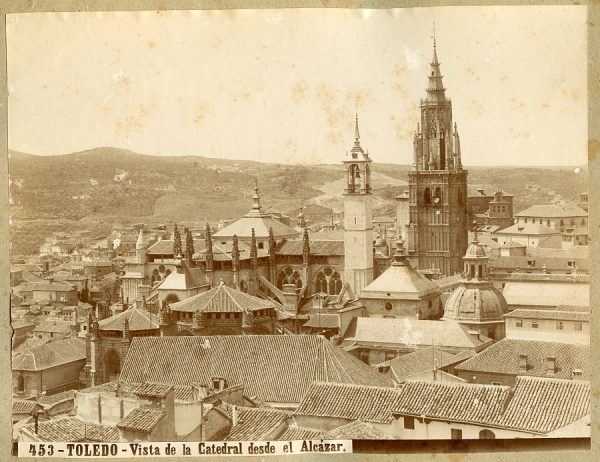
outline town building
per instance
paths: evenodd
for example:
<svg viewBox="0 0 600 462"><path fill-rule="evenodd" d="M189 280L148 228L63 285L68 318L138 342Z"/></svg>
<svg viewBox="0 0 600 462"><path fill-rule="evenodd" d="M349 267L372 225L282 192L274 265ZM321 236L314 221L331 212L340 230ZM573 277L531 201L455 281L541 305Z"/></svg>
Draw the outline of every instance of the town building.
<svg viewBox="0 0 600 462"><path fill-rule="evenodd" d="M535 340L560 342L590 345L590 314L589 307L569 306L560 306L553 309L540 310L532 309L517 309L505 315L506 331L506 337L510 339L525 340Z"/></svg>
<svg viewBox="0 0 600 462"><path fill-rule="evenodd" d="M559 202L549 205L535 205L515 214L516 224L529 224L533 223L544 226L561 233L563 246L566 247L580 245L587 245L589 241L588 216L587 212L573 203Z"/></svg>
<svg viewBox="0 0 600 462"><path fill-rule="evenodd" d="M455 373L469 382L484 384L504 385L513 386L518 376L530 376L548 378L557 378L571 380L591 380L592 368L589 345L570 343L559 341L519 340L511 338L505 338L466 360L455 368Z"/></svg>
<svg viewBox="0 0 600 462"><path fill-rule="evenodd" d="M20 397L26 397L35 396L42 393L53 394L65 390L79 387L79 378L86 361L86 343L79 338L70 338L47 343L40 346L32 348L14 356L12 364L13 388L13 393Z"/></svg>
<svg viewBox="0 0 600 462"><path fill-rule="evenodd" d="M343 336L342 347L368 365L376 365L411 352L434 345L441 350L453 354L459 353L470 350L477 352L482 350L491 345L493 341L477 332L450 320L421 320L406 318L389 319L377 317L357 317L352 320Z"/></svg>
<svg viewBox="0 0 600 462"><path fill-rule="evenodd" d="M492 227L496 230L508 227L513 224L513 202L514 196L504 191L498 190L493 194L486 194L483 188L476 188L468 187L467 207L470 220L476 222L478 226L485 226Z"/></svg>
<svg viewBox="0 0 600 462"><path fill-rule="evenodd" d="M585 274L555 274L511 273L500 276L494 274L494 282L502 286L502 292L510 310L520 309L553 309L560 305L590 306L590 276Z"/></svg>
<svg viewBox="0 0 600 462"><path fill-rule="evenodd" d="M563 245L563 239L560 231L550 228L543 224L531 222L527 223L520 221L506 228L497 230L492 233L492 237L496 239L499 246L503 246L514 243L524 245L527 250L543 247L560 249Z"/></svg>
<svg viewBox="0 0 600 462"><path fill-rule="evenodd" d="M467 247L467 171L462 168L460 142L456 124L452 125L452 102L446 97L435 42L426 99L421 100L421 119L414 137L414 153L413 168L409 173L409 203L410 221L407 230L409 252L418 255L419 269L436 269L446 276L461 272L462 266L462 259Z"/></svg>

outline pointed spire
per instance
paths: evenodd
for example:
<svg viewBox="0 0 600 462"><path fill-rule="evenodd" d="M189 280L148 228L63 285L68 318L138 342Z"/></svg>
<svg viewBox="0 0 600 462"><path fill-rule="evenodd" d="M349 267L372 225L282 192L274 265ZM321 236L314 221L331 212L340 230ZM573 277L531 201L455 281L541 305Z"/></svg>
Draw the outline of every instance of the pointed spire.
<svg viewBox="0 0 600 462"><path fill-rule="evenodd" d="M454 125L454 142L456 161L455 169L462 169L461 150L460 143L460 139L456 123Z"/></svg>
<svg viewBox="0 0 600 462"><path fill-rule="evenodd" d="M127 320L129 319L125 318L123 320L123 333L122 335L123 341L129 341L130 339L129 321Z"/></svg>
<svg viewBox="0 0 600 462"><path fill-rule="evenodd" d="M178 258L182 253L182 246L181 237L177 224L174 225L173 240L173 252L174 258Z"/></svg>
<svg viewBox="0 0 600 462"><path fill-rule="evenodd" d="M298 217L297 226L300 228L306 228L306 222L305 217L303 213L303 207L301 207L297 219Z"/></svg>
<svg viewBox="0 0 600 462"><path fill-rule="evenodd" d="M259 192L258 185L258 180L259 179L255 178L255 186L253 198L253 204L252 209L255 210L259 211L261 209Z"/></svg>
<svg viewBox="0 0 600 462"><path fill-rule="evenodd" d="M251 244L250 255L252 268L255 269L257 268L257 246L255 232L254 228L252 228L251 233Z"/></svg>
<svg viewBox="0 0 600 462"><path fill-rule="evenodd" d="M309 264L310 248L309 241L309 237L307 228L304 228L303 241L303 262L304 266L308 266Z"/></svg>
<svg viewBox="0 0 600 462"><path fill-rule="evenodd" d="M239 250L238 239L237 235L233 235L232 254L232 261L233 271L239 271L240 261L240 255Z"/></svg>
<svg viewBox="0 0 600 462"><path fill-rule="evenodd" d="M354 141L354 145L351 151L352 158L356 159L357 158L359 153L364 156L365 154L364 150L363 149L360 144L360 136L358 118L358 114L356 111L355 120L355 128Z"/></svg>
<svg viewBox="0 0 600 462"><path fill-rule="evenodd" d="M205 239L206 249L206 271L213 271L213 248L212 243L211 230L209 225L207 222L206 227Z"/></svg>
<svg viewBox="0 0 600 462"><path fill-rule="evenodd" d="M428 95L427 99L435 101L445 101L444 87L443 86L442 77L440 69L440 65L437 54L437 48L435 36L435 32L434 31L433 42L433 57L430 65L429 82L427 90Z"/></svg>
<svg viewBox="0 0 600 462"><path fill-rule="evenodd" d="M145 248L145 242L144 235L142 227L139 232L138 238L136 244L136 249L140 250Z"/></svg>
<svg viewBox="0 0 600 462"><path fill-rule="evenodd" d="M276 243L273 232L272 227L270 227L269 229L268 240L269 250L269 254L270 258L275 256L276 247Z"/></svg>

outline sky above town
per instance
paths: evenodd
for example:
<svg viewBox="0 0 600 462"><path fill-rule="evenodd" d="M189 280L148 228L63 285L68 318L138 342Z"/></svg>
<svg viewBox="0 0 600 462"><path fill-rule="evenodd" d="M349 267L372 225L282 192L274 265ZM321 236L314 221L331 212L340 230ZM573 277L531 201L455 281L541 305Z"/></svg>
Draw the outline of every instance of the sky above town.
<svg viewBox="0 0 600 462"><path fill-rule="evenodd" d="M354 112L358 108L362 143L375 162L412 164L412 138L420 117L419 102L424 97L432 51L433 22L447 97L451 98L465 165L585 165L587 146L586 8L581 6L501 6L363 10L327 9L16 14L7 16L7 46L9 102L9 149L40 155L63 154L107 145L153 155L192 155L286 163L339 163L353 145Z"/></svg>

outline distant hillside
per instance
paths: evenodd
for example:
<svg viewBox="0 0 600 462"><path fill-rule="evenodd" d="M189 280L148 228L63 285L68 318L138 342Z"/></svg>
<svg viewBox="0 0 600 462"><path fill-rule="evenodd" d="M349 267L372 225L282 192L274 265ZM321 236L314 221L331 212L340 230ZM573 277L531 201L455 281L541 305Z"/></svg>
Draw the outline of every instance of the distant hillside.
<svg viewBox="0 0 600 462"><path fill-rule="evenodd" d="M38 156L10 150L10 168L13 229L13 253L35 253L46 234L45 223L53 230L65 223L71 228L107 229L111 223L157 222L201 223L240 216L249 209L256 178L259 185L262 204L294 216L302 205L316 204L322 213L314 214L313 221L328 221L331 209L340 210L344 180L342 165L322 165L298 166L197 157L166 157L150 156L115 148L98 148L86 151L56 156ZM570 168L479 168L469 169L469 184L486 186L486 190L500 188L515 195L515 209L519 210L535 203L548 203L557 195L567 198L587 189L587 170L576 175ZM374 212L378 214L395 215L395 196L406 188L409 166L374 163L373 168L373 185L375 189Z"/></svg>

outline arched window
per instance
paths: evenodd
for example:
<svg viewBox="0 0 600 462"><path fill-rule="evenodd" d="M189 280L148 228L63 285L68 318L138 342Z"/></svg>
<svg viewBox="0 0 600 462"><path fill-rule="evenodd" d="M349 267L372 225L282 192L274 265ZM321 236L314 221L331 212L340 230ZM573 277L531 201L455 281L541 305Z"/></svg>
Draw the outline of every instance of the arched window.
<svg viewBox="0 0 600 462"><path fill-rule="evenodd" d="M155 270L152 272L151 280L151 284L153 285L161 280L161 277L157 269L153 269Z"/></svg>
<svg viewBox="0 0 600 462"><path fill-rule="evenodd" d="M283 284L294 284L297 288L301 288L303 284L301 277L298 271L294 270L292 267L288 266L279 272L277 276L276 286L281 290L283 290Z"/></svg>
<svg viewBox="0 0 600 462"><path fill-rule="evenodd" d="M330 295L336 295L340 293L342 289L342 282L340 274L332 268L327 266L320 270L317 274L315 280L315 288L317 292L321 292L326 293Z"/></svg>
<svg viewBox="0 0 600 462"><path fill-rule="evenodd" d="M431 189L428 187L424 189L423 196L423 201L425 205L427 205L431 204L432 198L431 193Z"/></svg>
<svg viewBox="0 0 600 462"><path fill-rule="evenodd" d="M240 290L243 292L247 293L248 291L248 286L245 280L241 280L240 283Z"/></svg>
<svg viewBox="0 0 600 462"><path fill-rule="evenodd" d="M560 222L560 226L563 227L564 225L564 220L561 219Z"/></svg>
<svg viewBox="0 0 600 462"><path fill-rule="evenodd" d="M180 301L179 297L175 294L168 294L166 298L165 299L165 303L168 304L172 304L177 302Z"/></svg>
<svg viewBox="0 0 600 462"><path fill-rule="evenodd" d="M361 183L361 178L359 168L357 164L352 164L349 169L348 188L350 192L354 192L358 189L360 189Z"/></svg>
<svg viewBox="0 0 600 462"><path fill-rule="evenodd" d="M479 431L479 439L495 439L495 434L490 430L486 429Z"/></svg>
<svg viewBox="0 0 600 462"><path fill-rule="evenodd" d="M19 375L17 381L17 390L19 393L23 393L25 390L25 381L23 376L21 375Z"/></svg>
<svg viewBox="0 0 600 462"><path fill-rule="evenodd" d="M165 277L166 277L171 274L171 270L169 269L167 269L165 273Z"/></svg>
<svg viewBox="0 0 600 462"><path fill-rule="evenodd" d="M121 362L119 354L114 350L109 350L105 357L104 363L105 365L105 381L108 382L116 380L121 370Z"/></svg>

